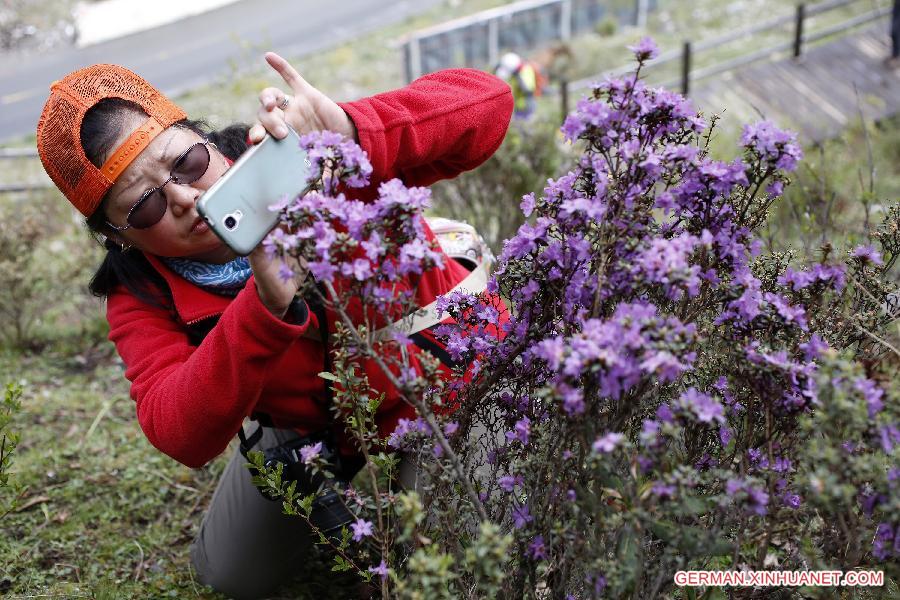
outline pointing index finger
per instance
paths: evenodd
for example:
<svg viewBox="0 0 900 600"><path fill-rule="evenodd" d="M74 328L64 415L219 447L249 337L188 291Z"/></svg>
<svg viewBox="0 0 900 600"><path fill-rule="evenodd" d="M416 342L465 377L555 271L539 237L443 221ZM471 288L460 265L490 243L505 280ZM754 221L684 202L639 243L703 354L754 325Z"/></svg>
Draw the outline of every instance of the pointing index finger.
<svg viewBox="0 0 900 600"><path fill-rule="evenodd" d="M279 55L273 52L266 52L265 57L267 62L282 78L291 88L296 93L303 93L308 89L309 85L290 63Z"/></svg>

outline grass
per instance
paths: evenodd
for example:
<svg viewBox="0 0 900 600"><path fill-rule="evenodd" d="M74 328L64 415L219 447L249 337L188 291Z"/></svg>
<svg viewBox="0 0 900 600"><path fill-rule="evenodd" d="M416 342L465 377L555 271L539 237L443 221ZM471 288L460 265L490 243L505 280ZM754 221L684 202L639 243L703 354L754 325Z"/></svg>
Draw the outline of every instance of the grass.
<svg viewBox="0 0 900 600"><path fill-rule="evenodd" d="M0 587L12 597L38 591L61 597L94 597L104 591L115 590L115 597L174 597L197 596L202 587L192 583L186 549L223 461L218 459L205 469L191 471L152 449L138 427L120 362L110 347L104 344L94 355L48 353L38 356L6 355L0 363L0 373L13 374L24 387L23 409L16 422L23 438L14 461L15 479L26 488L18 510L1 522L4 534L0 540Z"/></svg>
<svg viewBox="0 0 900 600"><path fill-rule="evenodd" d="M0 355L0 372L5 380L11 376L24 387L21 410L14 422L23 439L14 457L12 478L24 488L17 509L0 521L0 594L5 598L55 597L60 598L224 598L197 582L189 562L188 550L219 475L232 449L200 470L186 468L152 448L138 427L121 364L110 345L104 344L90 352L71 354L50 351L41 355ZM322 597L332 576L323 557L310 579L282 590L285 598ZM7 499L0 489L0 507Z"/></svg>
<svg viewBox="0 0 900 600"><path fill-rule="evenodd" d="M57 338L40 353L0 353L0 385L12 380L24 383L23 407L13 424L23 437L13 463L13 479L25 488L18 510L0 520L0 595L10 598L43 597L72 598L221 598L195 581L187 553L226 457L221 457L202 469L191 470L162 455L148 443L137 424L122 366L110 344L105 341L106 327L99 304L88 304L77 327L57 327ZM780 205L777 221L784 228L770 235L813 245L826 225L843 237L859 237L866 212L874 219L879 201L900 197L900 120L889 120L877 128L859 126L819 149L807 149L808 161L799 171L794 189ZM334 98L348 99L403 84L399 53L388 45L409 30L502 3L494 0L464 0L325 52L293 60L308 80ZM730 3L701 0L686 7L673 3L652 17L650 25L664 50L688 35L712 36L730 27L730 20L752 12L769 15L791 9L785 3L765 0ZM279 82L262 68L244 69L243 63L234 65L234 76L192 91L177 99L191 114L205 116L216 125L252 118L257 90ZM609 35L580 38L576 43L579 53L572 72L581 77L627 61L626 44L634 42L639 32L619 28ZM324 597L332 575L323 567L309 580L282 591L285 598ZM0 166L0 180L37 173L36 161L24 165L5 160ZM546 98L542 112L558 111L556 98ZM729 16L724 4L740 4L745 12ZM872 165L878 174L871 192L866 181ZM72 244L90 243L82 231L70 239ZM262 49L248 48L247 59L258 60ZM0 201L22 201L22 197L10 195ZM869 165L866 136L874 158ZM722 148L732 145L723 135ZM0 488L0 507L6 498Z"/></svg>
<svg viewBox="0 0 900 600"><path fill-rule="evenodd" d="M900 198L900 116L876 124L857 122L841 136L823 144L805 148L806 157L801 163L783 200L777 204L769 227L763 236L771 244L783 244L786 239L809 255L828 240L839 240L845 244L867 243L866 230L879 224L887 207Z"/></svg>
<svg viewBox="0 0 900 600"><path fill-rule="evenodd" d="M1 360L0 373L13 374L25 389L22 412L17 420L23 438L14 462L15 480L26 488L18 510L2 521L0 587L12 596L36 591L61 597L92 597L105 589L115 589L119 598L145 594L162 596L191 589L186 549L192 525L222 463L218 462L203 470L190 471L152 449L137 425L122 368L107 345L94 356L47 354L40 356L7 355Z"/></svg>

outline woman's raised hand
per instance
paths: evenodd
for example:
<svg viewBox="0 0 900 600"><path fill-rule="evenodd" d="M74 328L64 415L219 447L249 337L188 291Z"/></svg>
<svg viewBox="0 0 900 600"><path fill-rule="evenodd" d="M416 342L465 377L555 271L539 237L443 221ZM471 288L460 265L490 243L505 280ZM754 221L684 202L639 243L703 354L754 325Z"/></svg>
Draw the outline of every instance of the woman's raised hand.
<svg viewBox="0 0 900 600"><path fill-rule="evenodd" d="M258 295L266 308L277 318L283 318L287 311L294 297L308 275L308 268L306 262L299 258L289 258L286 263L293 273L292 277L285 279L281 271L281 260L268 258L262 243L251 252L248 258L253 272Z"/></svg>
<svg viewBox="0 0 900 600"><path fill-rule="evenodd" d="M285 122L302 135L313 131L326 130L337 132L357 141L356 129L352 121L340 106L311 85L282 57L269 51L265 56L266 61L282 78L290 89L287 93L276 87L268 87L262 90L259 95L260 107L257 113L257 122L250 129L249 136L251 143L257 143L262 140L266 132L279 140L287 135Z"/></svg>
<svg viewBox="0 0 900 600"><path fill-rule="evenodd" d="M288 134L285 123L301 134L322 130L328 130L341 133L356 141L356 129L351 119L336 103L311 85L285 60L277 54L270 52L265 55L267 62L282 78L290 89L287 93L277 87L267 87L259 93L260 106L257 113L257 121L248 132L251 143L259 143L267 132L277 139L282 139ZM286 279L282 276L281 260L268 258L261 244L248 256L260 299L269 311L278 318L283 318L291 302L308 274L307 265L302 260L290 259L287 264L295 275Z"/></svg>

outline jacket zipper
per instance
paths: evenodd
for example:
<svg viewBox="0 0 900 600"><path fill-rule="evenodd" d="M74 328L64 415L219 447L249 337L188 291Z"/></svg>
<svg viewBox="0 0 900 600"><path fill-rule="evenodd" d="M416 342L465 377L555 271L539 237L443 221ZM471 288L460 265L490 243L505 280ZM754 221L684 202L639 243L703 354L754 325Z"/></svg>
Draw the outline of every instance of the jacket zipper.
<svg viewBox="0 0 900 600"><path fill-rule="evenodd" d="M214 313L210 315L203 316L193 320L185 322L185 326L192 326L202 321L217 317L221 317L223 313L222 312L218 313Z"/></svg>

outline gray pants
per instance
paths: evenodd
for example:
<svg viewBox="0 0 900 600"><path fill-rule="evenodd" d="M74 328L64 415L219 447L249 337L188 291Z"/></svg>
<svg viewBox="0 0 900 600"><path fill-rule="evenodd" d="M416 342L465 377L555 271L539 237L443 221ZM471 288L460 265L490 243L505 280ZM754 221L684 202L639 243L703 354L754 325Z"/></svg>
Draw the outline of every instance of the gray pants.
<svg viewBox="0 0 900 600"><path fill-rule="evenodd" d="M236 450L224 470L190 551L192 563L201 582L232 598L239 599L255 599L268 597L280 586L298 575L306 562L301 558L312 550L313 544L309 528L302 518L282 514L282 503L265 500L251 481L251 472L244 466L247 460ZM294 431L264 428L264 433L257 448L269 448L298 437ZM414 462L402 458L399 477L402 485L415 486Z"/></svg>

